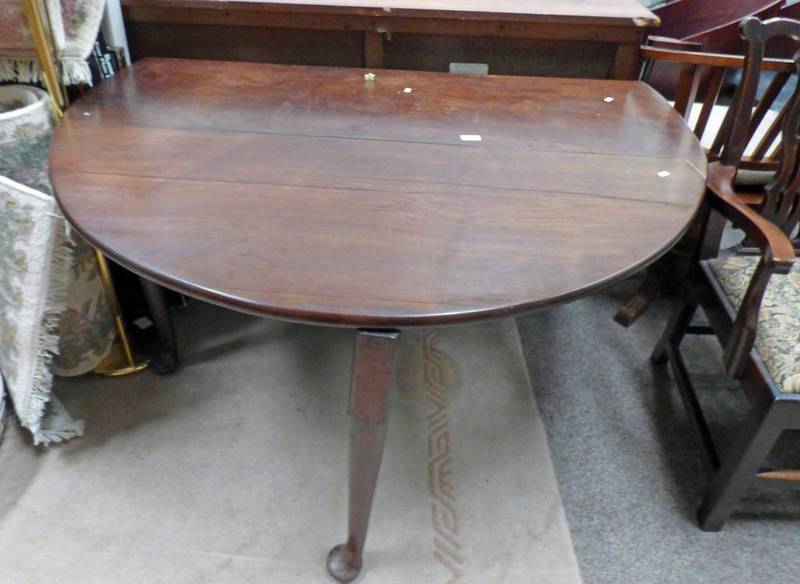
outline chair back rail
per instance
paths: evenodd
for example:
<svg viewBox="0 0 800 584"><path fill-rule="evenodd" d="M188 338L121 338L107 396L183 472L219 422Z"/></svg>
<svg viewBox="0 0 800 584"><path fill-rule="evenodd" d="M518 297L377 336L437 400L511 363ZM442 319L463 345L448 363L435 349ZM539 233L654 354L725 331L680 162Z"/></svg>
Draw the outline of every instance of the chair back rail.
<svg viewBox="0 0 800 584"><path fill-rule="evenodd" d="M777 256L773 244L759 245L763 253L740 305L726 346L724 359L727 370L739 377L745 374L747 358L755 342L762 301L772 274L789 272L795 259L790 238L800 219L800 118L800 84L795 83L794 89L756 148L753 156L767 152L763 144L773 142L780 136L779 150L773 158L779 164L774 176L763 188L763 200L748 212L765 224L760 229L762 234L769 230L783 230L784 252L782 258ZM753 126L763 119L765 99L772 98L786 82L783 78L787 73L797 78L800 73L800 21L778 18L762 21L756 18L745 18L739 27L748 46L744 60L741 84L737 88L722 131L723 138L716 176L732 179L741 167L745 150L753 133ZM761 72L766 61L764 57L765 43L774 38L794 41L795 55L791 62L792 71L780 71L767 87L759 102L757 95ZM728 207L740 205L730 183L708 185L717 196L713 201L728 195Z"/></svg>
<svg viewBox="0 0 800 584"><path fill-rule="evenodd" d="M649 37L647 45L641 48L644 65L642 79L648 82L654 61L672 63L680 69L674 91L675 109L687 122L691 122L693 105L701 103L699 114L691 125L696 136L701 139L707 131L713 130L709 124L727 81L731 79L731 71L744 71L746 56L704 52L689 43L677 42L661 37ZM739 155L739 167L756 170L777 170L780 164L778 157L781 150L781 127L789 104L778 113L777 118L769 118L767 114L788 84L797 82L797 71L793 59L773 58L764 58L762 50L759 71L774 72L774 77L755 101L755 109L749 118L744 149L753 142L751 152ZM728 108L725 116L717 128L707 152L710 160L720 160L724 144L728 141L735 113L732 108Z"/></svg>
<svg viewBox="0 0 800 584"><path fill-rule="evenodd" d="M741 24L742 35L748 43L741 83L738 88L731 109L734 117L729 134L722 150L720 161L723 165L738 167L752 132L753 121L758 112L757 93L766 43L775 38L791 39L800 48L800 21L778 18L762 21L756 18L745 18ZM755 158L765 156L769 147L780 135L779 149L776 155L779 165L775 178L766 185L764 202L760 210L762 215L790 234L797 224L800 187L800 179L798 175L798 132L800 128L800 84L795 83L794 90L777 117L767 130L753 154ZM800 49L791 63L795 78L800 73ZM765 93L775 93L769 85Z"/></svg>

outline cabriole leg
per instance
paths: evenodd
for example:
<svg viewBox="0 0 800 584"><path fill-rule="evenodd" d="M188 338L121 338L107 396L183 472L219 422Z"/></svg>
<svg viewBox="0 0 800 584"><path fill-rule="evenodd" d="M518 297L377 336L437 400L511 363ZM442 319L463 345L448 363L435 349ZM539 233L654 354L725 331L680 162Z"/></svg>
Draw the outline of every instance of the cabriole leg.
<svg viewBox="0 0 800 584"><path fill-rule="evenodd" d="M330 551L327 562L328 571L338 582L350 582L358 576L362 565L362 554L366 537L372 502L384 447L390 390L394 366L395 351L399 335L396 331L359 331L356 338L350 395L349 498L348 531L346 542L336 546Z"/></svg>

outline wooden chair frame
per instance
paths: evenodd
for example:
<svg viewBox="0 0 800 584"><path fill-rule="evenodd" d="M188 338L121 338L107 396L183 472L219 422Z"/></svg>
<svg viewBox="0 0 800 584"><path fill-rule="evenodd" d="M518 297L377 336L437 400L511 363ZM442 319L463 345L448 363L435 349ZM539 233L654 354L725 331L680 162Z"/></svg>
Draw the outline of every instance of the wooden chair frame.
<svg viewBox="0 0 800 584"><path fill-rule="evenodd" d="M669 62L681 65L675 97L675 109L687 121L693 105L699 100L703 103L699 118L693 130L698 139L702 137L707 127L713 108L716 104L728 71L737 69L742 70L745 66L745 56L702 52L688 48L668 47L667 39L650 37L654 44L642 47L642 57L644 61L643 78L647 76L648 66L655 62ZM794 61L790 59L761 58L761 70L775 72L775 76L757 102L747 130L746 146L751 140L781 92L796 72ZM775 155L781 151L780 143L776 144L771 157L769 152L779 135L788 108L788 101L756 146L752 156L740 160L739 168L759 170L776 170L780 164ZM708 153L710 161L719 160L723 145L727 142L734 114L733 107L729 109Z"/></svg>
<svg viewBox="0 0 800 584"><path fill-rule="evenodd" d="M729 70L745 70L745 56L703 52L699 43L690 42L658 36L649 36L646 45L641 47L643 63L641 79L647 81L652 73L654 64L660 62L673 63L680 66L675 93L675 110L688 122L694 104L700 101L702 106L693 130L699 140L704 136ZM670 288L671 276L678 272L684 272L700 227L696 226L690 234L669 254L648 269L647 277L635 293L619 310L615 316L615 321L624 326L630 326L645 312L659 293ZM755 109L747 129L744 149L750 143L783 89L797 74L794 61L790 59L768 58L761 57L759 70L774 72L775 76L754 104ZM751 157L741 155L737 167L748 170L775 172L780 166L779 156L782 151L781 128L788 112L788 101L755 146ZM729 140L734 112L733 108L729 108L707 154L710 162L720 159L723 147ZM725 222L717 221L706 239L703 257L715 257ZM763 201L759 194L742 190L738 194L745 203L756 205Z"/></svg>
<svg viewBox="0 0 800 584"><path fill-rule="evenodd" d="M800 44L800 22L784 19L773 19L763 22L750 17L741 23L742 34L748 42L748 52L743 64L744 75L730 110L732 114L717 161L710 164L707 185L708 198L700 217L703 226L699 242L709 237L710 214L718 213L745 231L760 252L760 259L740 307L736 309L728 299L705 261L701 261L701 245L695 246L693 273L683 298L673 312L669 322L652 355L653 363L669 363L691 424L697 433L713 475L698 513L701 528L708 531L718 531L735 508L745 489L754 477L775 484L795 486L800 479L800 471L759 469L783 430L800 428L800 394L785 393L775 384L758 352L754 348L760 307L772 274L788 274L795 260L795 249L788 235L800 221L800 179L798 149L800 126L800 85L796 88L781 117L783 140L775 179L766 186L763 200L756 208L744 203L734 191L733 183L749 138L753 120L759 113L759 107L753 109L763 57L765 42L772 37L785 36ZM680 351L680 343L687 334L715 334L723 346L725 370L740 382L751 402L750 414L736 441L721 456L715 445ZM709 320L709 326L694 326L691 321L698 307L702 307ZM796 71L800 68L799 53L791 62Z"/></svg>

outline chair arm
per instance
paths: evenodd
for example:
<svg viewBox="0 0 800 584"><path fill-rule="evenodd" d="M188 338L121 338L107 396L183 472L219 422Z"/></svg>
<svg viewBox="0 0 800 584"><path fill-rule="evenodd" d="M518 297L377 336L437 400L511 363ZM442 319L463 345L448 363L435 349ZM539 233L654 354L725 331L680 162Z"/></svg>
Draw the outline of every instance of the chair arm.
<svg viewBox="0 0 800 584"><path fill-rule="evenodd" d="M724 351L724 362L726 371L736 377L742 377L746 361L745 357L750 353L756 337L759 310L770 278L774 274L788 274L795 260L794 246L788 236L776 226L739 199L733 189L732 183L736 173L736 168L716 163L709 164L707 186L711 206L733 222L735 226L741 228L762 252L761 257L740 306Z"/></svg>
<svg viewBox="0 0 800 584"><path fill-rule="evenodd" d="M714 162L708 165L707 187L709 192L711 206L733 222L735 226L743 230L764 254L764 259L768 266L775 273L789 273L795 260L794 246L788 236L774 224L760 215L756 211L741 200L734 190L733 181L737 170L733 167L725 166L718 162Z"/></svg>

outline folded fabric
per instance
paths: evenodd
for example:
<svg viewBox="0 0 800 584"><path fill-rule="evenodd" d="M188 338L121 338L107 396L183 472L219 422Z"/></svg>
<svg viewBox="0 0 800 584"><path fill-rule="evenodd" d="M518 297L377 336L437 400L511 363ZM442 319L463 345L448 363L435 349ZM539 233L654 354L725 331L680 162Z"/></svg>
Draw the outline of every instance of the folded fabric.
<svg viewBox="0 0 800 584"><path fill-rule="evenodd" d="M66 305L71 249L65 240L64 225L52 197L4 177L0 176L0 281L0 369L21 423L31 431L36 444L73 437L81 428L61 428L52 435L42 429L42 420L52 385L52 373L49 366L53 356L58 350L58 337L55 333L59 318Z"/></svg>
<svg viewBox="0 0 800 584"><path fill-rule="evenodd" d="M48 176L48 151L53 132L47 94L36 88L21 86L5 86L0 88L0 369L21 424L32 431L35 443L47 443L79 435L83 424L73 421L51 394L52 373L75 375L92 370L107 355L114 337L114 322L99 277L92 248L75 233L68 234L68 227L55 202Z"/></svg>
<svg viewBox="0 0 800 584"><path fill-rule="evenodd" d="M91 73L87 61L97 36L106 0L44 0L62 80L65 85L91 84ZM22 7L22 0L0 0L0 81L14 81L24 83L38 83L42 77L35 48Z"/></svg>

